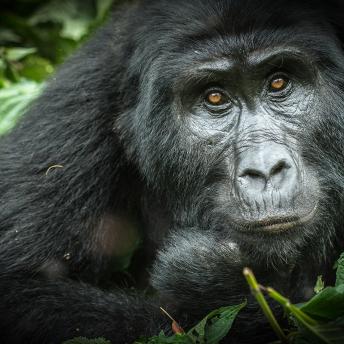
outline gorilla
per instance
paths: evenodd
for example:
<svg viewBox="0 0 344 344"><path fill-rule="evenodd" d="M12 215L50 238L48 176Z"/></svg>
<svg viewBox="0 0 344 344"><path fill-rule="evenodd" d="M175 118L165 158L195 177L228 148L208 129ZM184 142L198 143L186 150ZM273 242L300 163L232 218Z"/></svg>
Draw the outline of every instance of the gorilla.
<svg viewBox="0 0 344 344"><path fill-rule="evenodd" d="M52 77L43 93L32 105L15 129L0 140L0 337L2 343L58 343L74 337L104 337L115 343L131 343L140 336L157 334L162 330L169 331L170 325L158 309L161 305L186 328L196 323L212 309L249 300L224 342L235 343L265 343L275 338L253 300L242 276L243 267L251 267L262 283L273 286L296 302L310 297L318 274L322 274L327 284L333 282L333 263L344 248L343 212L344 188L344 83L343 19L339 2L316 0L134 0L116 6L110 20ZM128 272L119 271L118 260L139 239L140 243Z"/></svg>

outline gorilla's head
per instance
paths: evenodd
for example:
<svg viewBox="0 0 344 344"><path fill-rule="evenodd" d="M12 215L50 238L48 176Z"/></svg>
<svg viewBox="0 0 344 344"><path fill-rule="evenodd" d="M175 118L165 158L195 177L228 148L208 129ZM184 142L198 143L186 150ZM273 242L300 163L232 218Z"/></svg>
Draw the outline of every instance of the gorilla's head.
<svg viewBox="0 0 344 344"><path fill-rule="evenodd" d="M344 126L342 113L344 106L341 95L344 79L343 53L334 28L329 23L329 15L314 2L272 1L268 0L260 2L226 0L218 2L193 1L189 3L174 1L149 7L155 17L134 38L137 48L129 65L129 77L139 90L139 98L133 99L129 110L124 111L117 123L124 140L130 141L127 157L136 161L142 174L159 196L166 201L175 226L192 227L214 231L235 242L252 257L285 260L295 259L304 248L310 245L316 249L330 247L339 217L335 215L339 208L343 167L342 153ZM125 97L131 100L130 89Z"/></svg>

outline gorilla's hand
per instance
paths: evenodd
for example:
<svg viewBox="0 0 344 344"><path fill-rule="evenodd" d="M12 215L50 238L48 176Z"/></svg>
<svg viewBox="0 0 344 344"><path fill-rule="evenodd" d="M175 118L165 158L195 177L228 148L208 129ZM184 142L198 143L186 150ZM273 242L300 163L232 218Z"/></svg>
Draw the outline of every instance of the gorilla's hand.
<svg viewBox="0 0 344 344"><path fill-rule="evenodd" d="M265 343L273 340L274 336L262 313L250 292L242 274L244 266L255 266L255 272L261 282L274 286L280 289L287 284L287 274L259 267L248 259L241 251L238 245L228 238L209 231L199 231L191 229L176 232L171 236L166 245L159 253L154 266L151 279L152 284L158 291L161 299L161 303L184 326L188 327L195 324L211 311L220 307L239 304L247 299L248 303L244 310L240 313L236 322L228 337L231 343L251 343L251 335L255 337L256 343ZM249 321L246 319L255 319L250 321L250 333L243 331L240 324ZM272 305L275 313L281 315L283 311L276 305Z"/></svg>
<svg viewBox="0 0 344 344"><path fill-rule="evenodd" d="M152 278L152 284L159 291L163 304L174 311L180 311L184 310L189 314L204 316L206 312L218 307L242 302L247 296L249 291L242 275L242 269L247 264L237 245L229 240L221 239L214 233L207 231L202 232L190 229L174 233L167 242L166 246L160 251L153 269Z"/></svg>
<svg viewBox="0 0 344 344"><path fill-rule="evenodd" d="M258 266L247 258L238 245L227 237L210 231L189 230L177 231L167 240L167 244L159 253L154 266L151 279L152 284L158 291L163 305L176 314L187 313L188 317L199 318L219 307L241 303L246 299L250 302L248 308L256 309L255 302L251 302L252 298L248 287L242 274L243 268L247 266L252 267L260 282L276 287L283 292L287 292L290 276L288 272L275 271L271 268Z"/></svg>

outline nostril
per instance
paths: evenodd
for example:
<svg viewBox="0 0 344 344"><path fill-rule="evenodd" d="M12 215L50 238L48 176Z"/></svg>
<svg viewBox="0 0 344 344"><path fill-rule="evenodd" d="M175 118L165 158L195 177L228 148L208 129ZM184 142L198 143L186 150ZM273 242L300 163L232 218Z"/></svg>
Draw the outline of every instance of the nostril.
<svg viewBox="0 0 344 344"><path fill-rule="evenodd" d="M280 161L271 169L270 176L274 176L280 174L285 170L290 168L290 165L285 161Z"/></svg>
<svg viewBox="0 0 344 344"><path fill-rule="evenodd" d="M262 179L260 178L266 179L266 176L261 172L257 170L253 169L246 169L238 176L243 178L246 177L253 179Z"/></svg>

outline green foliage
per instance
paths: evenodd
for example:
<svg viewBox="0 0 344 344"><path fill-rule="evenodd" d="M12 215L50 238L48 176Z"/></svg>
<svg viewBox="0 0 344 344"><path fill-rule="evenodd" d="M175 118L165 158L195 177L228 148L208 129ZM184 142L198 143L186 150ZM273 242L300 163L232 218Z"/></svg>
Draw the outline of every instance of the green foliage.
<svg viewBox="0 0 344 344"><path fill-rule="evenodd" d="M29 105L33 98L35 98L39 93L42 87L42 84L39 84L33 81L28 81L24 80L1 90L0 91L0 135L4 133L13 127L16 121Z"/></svg>
<svg viewBox="0 0 344 344"><path fill-rule="evenodd" d="M328 287L324 288L324 283L320 275L315 286L316 295L307 302L300 305L294 305L286 298L271 288L262 287L256 280L251 270L244 268L244 274L251 289L259 304L262 308L269 321L280 340L276 344L280 343L303 344L340 344L344 343L344 282L343 278L344 260L344 255L343 253L336 264L337 272L337 279L335 287ZM218 344L229 332L236 317L241 309L245 307L246 302L239 305L226 307L221 308L210 313L194 327L185 333L179 333L172 336L167 336L162 332L157 336L149 338L140 338L133 344ZM291 319L291 327L285 332L281 328L277 322L262 292L266 292L270 297L282 305L288 315ZM100 344L104 342L78 342L70 341L63 344Z"/></svg>
<svg viewBox="0 0 344 344"><path fill-rule="evenodd" d="M329 321L334 320L339 317L344 316L344 283L335 287L326 287L323 291L316 295L310 300L301 307L301 310L317 320L325 321Z"/></svg>
<svg viewBox="0 0 344 344"><path fill-rule="evenodd" d="M322 276L318 276L318 278L316 284L314 288L314 292L317 294L321 292L324 288L325 286Z"/></svg>
<svg viewBox="0 0 344 344"><path fill-rule="evenodd" d="M335 344L344 343L344 328L343 305L338 304L336 308L332 306L336 299L339 303L342 298L343 288L337 289L330 287L325 289L305 304L299 309L290 309L292 315L299 330L294 334L293 343L302 343L315 344L320 343Z"/></svg>
<svg viewBox="0 0 344 344"><path fill-rule="evenodd" d="M291 318L296 326L289 329L289 336L284 337L279 343L307 344L335 344L344 343L344 298L343 263L343 256L342 254L336 265L337 269L337 279L335 287L324 287L322 279L318 278L316 289L319 292L307 302L299 306L291 304L291 302L276 291L271 288L261 288L267 291L268 295L283 306L286 312Z"/></svg>
<svg viewBox="0 0 344 344"><path fill-rule="evenodd" d="M223 307L210 313L194 327L186 333L179 333L172 336L166 336L162 330L159 335L148 338L140 338L133 344L218 344L228 333L236 317L241 309L245 307L246 302L235 306ZM111 344L110 342L102 338L92 339L87 339L82 337L78 337L68 341L63 342L63 344Z"/></svg>
<svg viewBox="0 0 344 344"><path fill-rule="evenodd" d="M240 310L244 308L246 304L246 302L235 306L224 307L214 311L209 314L197 325L188 332L189 337L192 339L192 343L207 344L216 344L227 335L232 326L233 323Z"/></svg>
<svg viewBox="0 0 344 344"><path fill-rule="evenodd" d="M338 319L335 321L324 324L308 325L307 326L299 324L299 331L296 336L292 338L291 342L297 344L340 344L344 343L344 333L343 331L344 319Z"/></svg>
<svg viewBox="0 0 344 344"><path fill-rule="evenodd" d="M171 343L190 344L218 344L228 333L231 328L234 321L241 309L245 307L246 302L235 306L223 307L210 313L195 326L186 333L176 334L172 336L165 336L163 332L162 332L157 336L150 338L142 338L136 341L135 344L167 344Z"/></svg>
<svg viewBox="0 0 344 344"><path fill-rule="evenodd" d="M187 334L178 334L171 336L166 336L162 331L158 336L156 336L149 338L141 338L134 342L134 344L193 344L193 343Z"/></svg>
<svg viewBox="0 0 344 344"><path fill-rule="evenodd" d="M79 45L80 41L87 37L94 27L102 23L108 12L113 0L26 0L19 0L11 1L5 0L7 10L1 12L1 20L3 27L0 27L0 46L6 46L35 47L39 56L47 59L55 64L62 61L75 47Z"/></svg>
<svg viewBox="0 0 344 344"><path fill-rule="evenodd" d="M344 284L344 254L343 252L338 260L335 268L337 269L336 274L336 286L338 286L342 284Z"/></svg>
<svg viewBox="0 0 344 344"><path fill-rule="evenodd" d="M3 0L0 20L0 135L12 128L20 116L27 108L29 104L39 93L42 88L44 80L54 72L56 65L64 61L97 26L103 22L114 0L11 0Z"/></svg>

